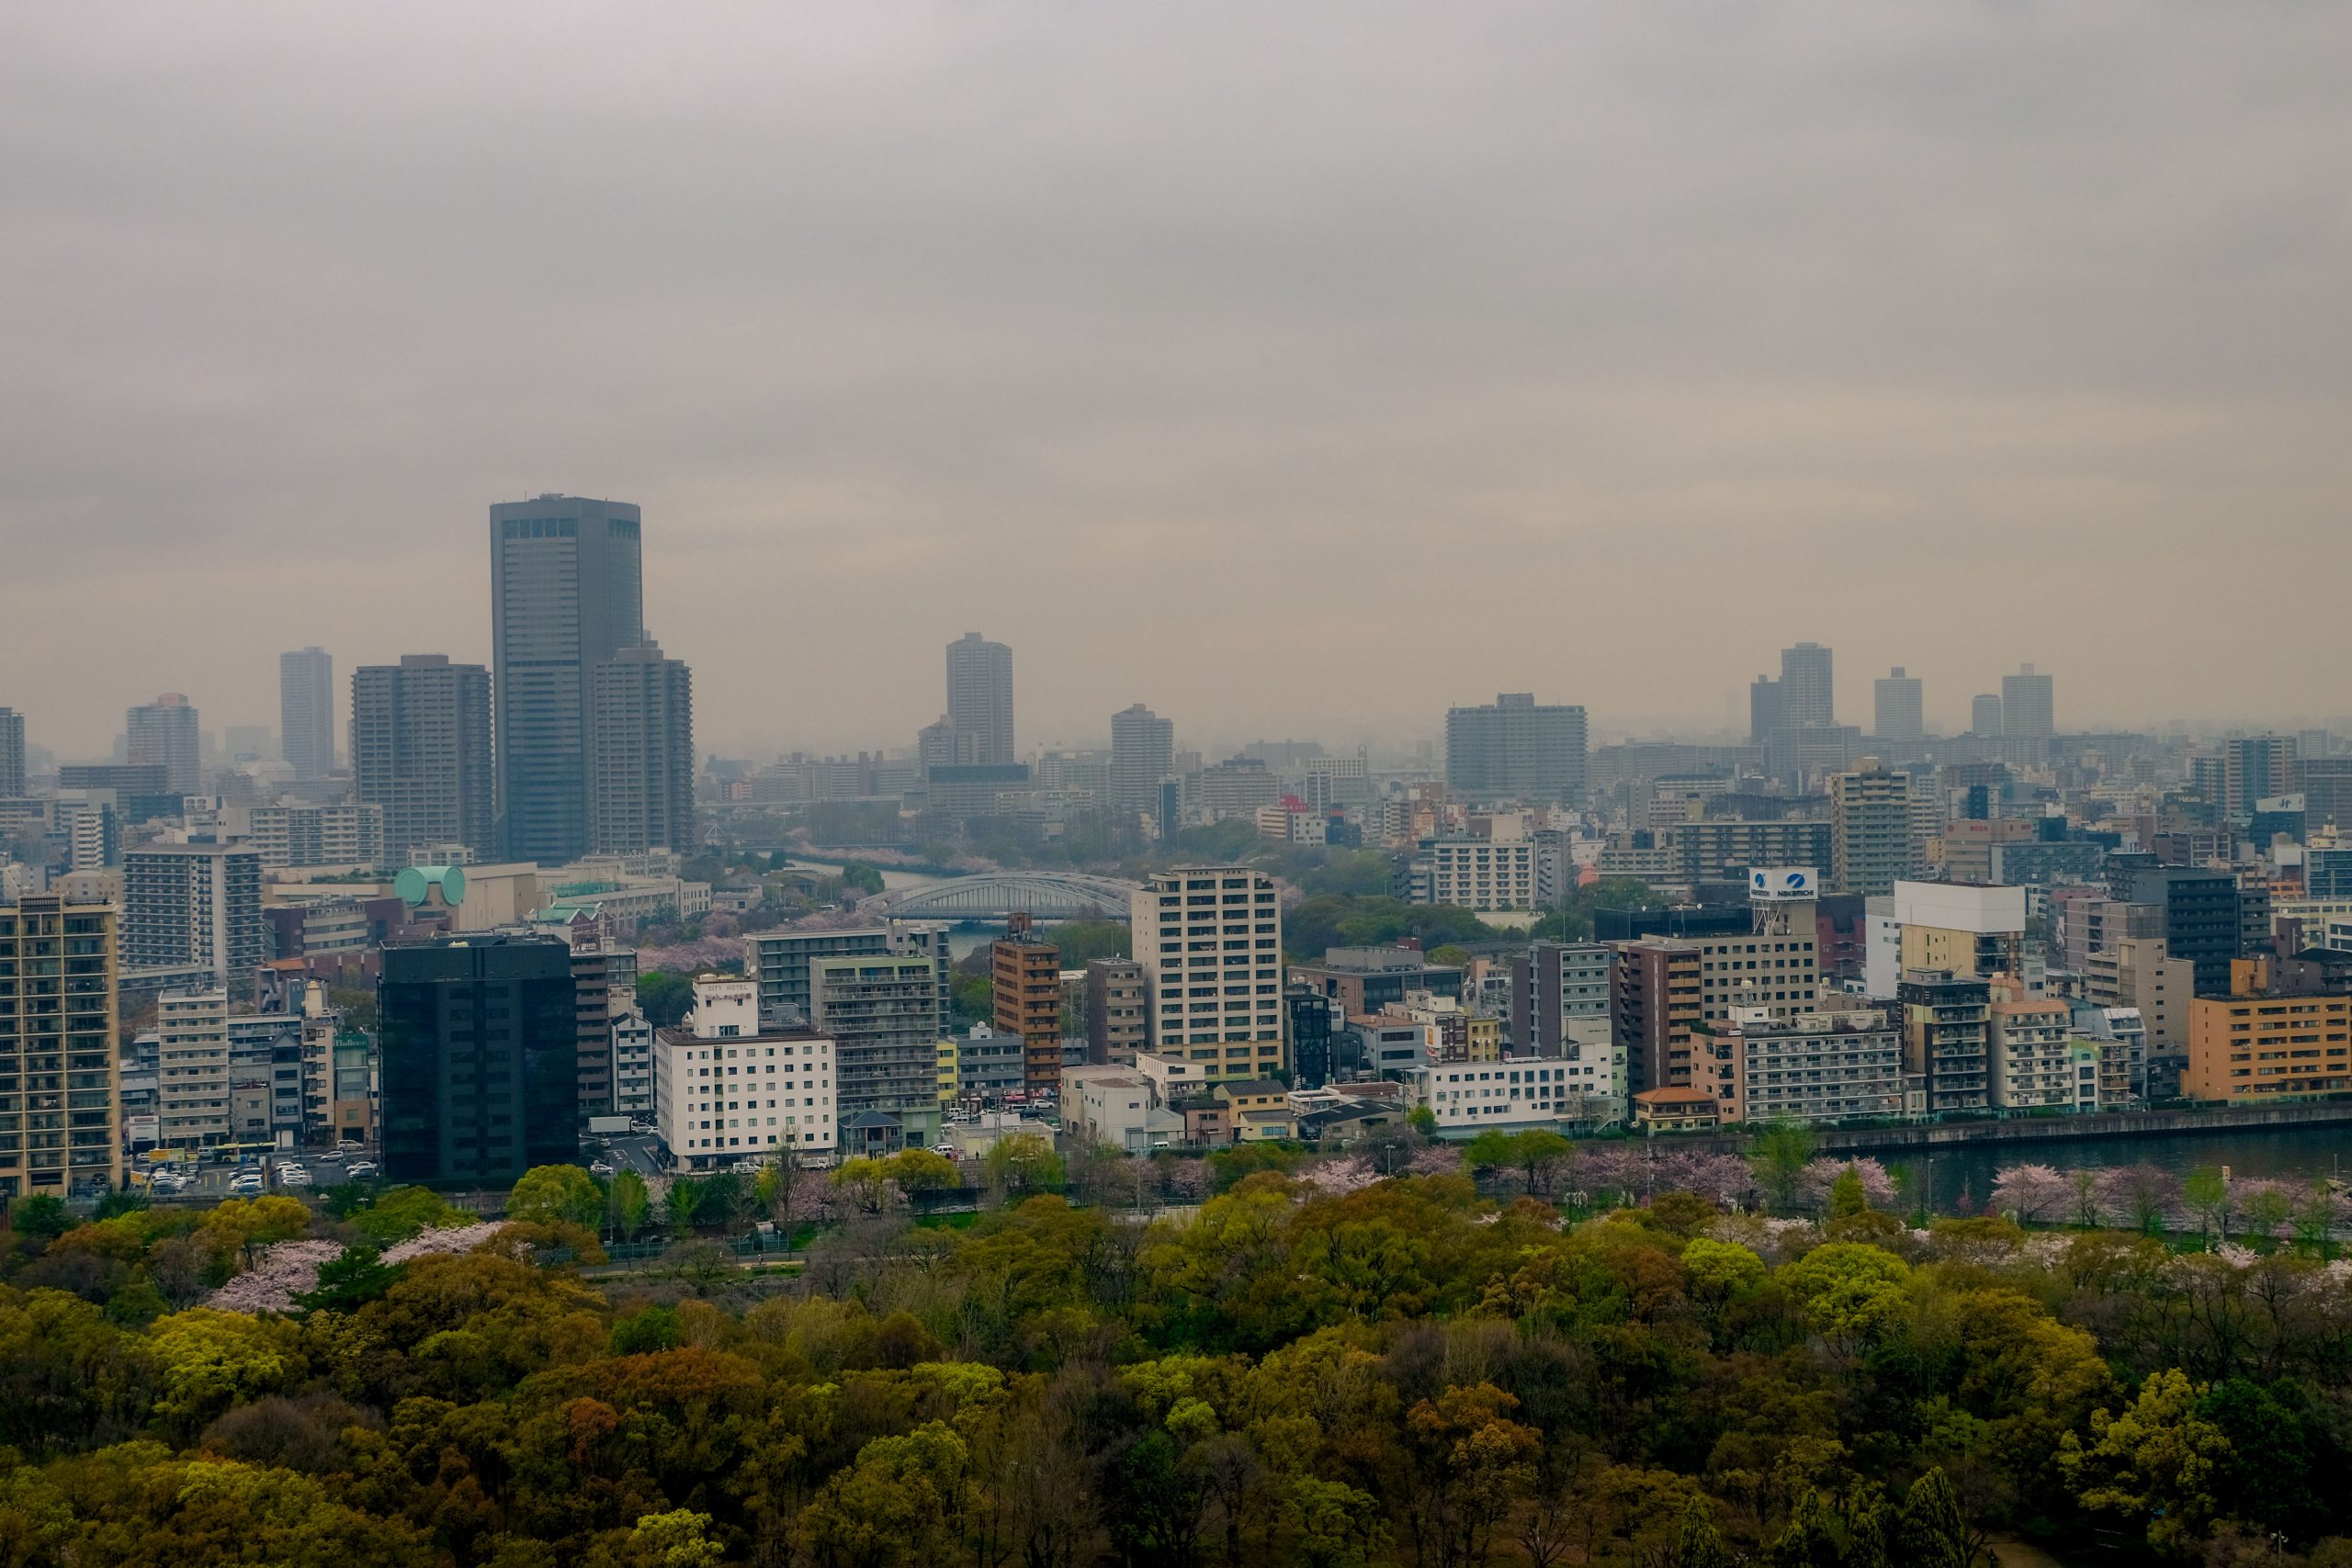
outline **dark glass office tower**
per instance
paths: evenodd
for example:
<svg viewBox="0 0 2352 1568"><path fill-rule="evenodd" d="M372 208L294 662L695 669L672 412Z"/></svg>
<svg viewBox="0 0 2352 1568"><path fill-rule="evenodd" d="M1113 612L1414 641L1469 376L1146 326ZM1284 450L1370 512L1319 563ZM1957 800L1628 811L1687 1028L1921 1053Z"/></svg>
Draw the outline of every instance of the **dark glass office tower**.
<svg viewBox="0 0 2352 1568"><path fill-rule="evenodd" d="M620 650L643 645L639 508L632 504L548 494L535 500L491 507L496 761L504 852L511 858L557 866L581 857L589 846L588 784L592 671Z"/></svg>
<svg viewBox="0 0 2352 1568"><path fill-rule="evenodd" d="M558 938L475 935L385 949L379 991L383 1168L393 1181L492 1186L510 1183L535 1165L574 1162L578 1156L575 989L571 949Z"/></svg>

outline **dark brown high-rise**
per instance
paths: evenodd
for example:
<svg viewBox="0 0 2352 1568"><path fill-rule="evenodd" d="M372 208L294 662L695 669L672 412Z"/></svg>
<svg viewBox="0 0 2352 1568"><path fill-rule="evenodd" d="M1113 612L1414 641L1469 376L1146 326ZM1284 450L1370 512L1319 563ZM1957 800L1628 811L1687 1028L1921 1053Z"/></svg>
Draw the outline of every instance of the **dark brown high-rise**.
<svg viewBox="0 0 2352 1568"><path fill-rule="evenodd" d="M1058 1089L1061 1067L1061 999L1058 949L1035 931L1029 915L1017 912L1009 918L1007 937L993 943L994 1026L1001 1034L1018 1035L1023 1042L1024 1088L1032 1095Z"/></svg>

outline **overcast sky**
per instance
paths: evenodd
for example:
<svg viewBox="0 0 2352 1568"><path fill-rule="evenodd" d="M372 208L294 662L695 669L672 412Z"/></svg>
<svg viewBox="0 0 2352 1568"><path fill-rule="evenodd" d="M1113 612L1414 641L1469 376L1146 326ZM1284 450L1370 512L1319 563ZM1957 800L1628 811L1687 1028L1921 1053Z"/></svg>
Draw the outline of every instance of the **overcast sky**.
<svg viewBox="0 0 2352 1568"><path fill-rule="evenodd" d="M1144 700L1194 742L1434 734L1445 705L1513 689L1589 705L1597 732L1745 725L1745 682L1801 637L1837 648L1840 717L1869 724L1870 676L1898 661L1926 678L1929 722L1964 728L1967 698L2026 659L2056 672L2060 724L2343 715L2352 513L2352 7L2330 5L1274 3L442 6L16 5L0 10L0 700L67 755L103 751L130 703L185 690L212 728L277 719L276 652L315 641L348 669L414 650L489 656L487 504L557 490L642 504L649 626L695 671L705 746L899 746L943 709L942 645L974 627L1014 646L1021 744L1099 739L1114 709Z"/></svg>

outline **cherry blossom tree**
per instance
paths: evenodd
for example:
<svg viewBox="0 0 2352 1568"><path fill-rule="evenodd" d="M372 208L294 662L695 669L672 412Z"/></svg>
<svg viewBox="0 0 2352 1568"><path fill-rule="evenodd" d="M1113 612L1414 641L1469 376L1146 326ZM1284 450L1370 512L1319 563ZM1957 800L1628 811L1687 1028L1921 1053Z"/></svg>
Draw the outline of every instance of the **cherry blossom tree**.
<svg viewBox="0 0 2352 1568"><path fill-rule="evenodd" d="M2073 1199L2073 1187L2065 1177L2048 1165L2025 1164L2004 1168L1998 1172L1989 1207L2011 1213L2019 1224L2029 1224L2053 1213L2064 1213Z"/></svg>

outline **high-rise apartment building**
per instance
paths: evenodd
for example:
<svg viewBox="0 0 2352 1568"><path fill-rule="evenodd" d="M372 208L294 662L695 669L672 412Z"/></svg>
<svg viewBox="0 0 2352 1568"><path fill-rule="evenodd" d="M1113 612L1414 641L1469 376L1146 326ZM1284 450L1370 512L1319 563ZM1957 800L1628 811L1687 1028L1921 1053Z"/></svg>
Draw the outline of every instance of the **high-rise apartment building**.
<svg viewBox="0 0 2352 1568"><path fill-rule="evenodd" d="M1972 698L1971 735L1984 739L1997 738L2003 734L2003 698L1998 694L1979 694Z"/></svg>
<svg viewBox="0 0 2352 1568"><path fill-rule="evenodd" d="M559 932L570 947L577 1039L575 1054L580 1116L583 1118L646 1108L641 1104L622 1104L615 1055L616 1022L634 1011L638 965L636 950L612 941L602 921L583 918Z"/></svg>
<svg viewBox="0 0 2352 1568"><path fill-rule="evenodd" d="M2234 737L2223 742L2222 806L2224 817L2234 821L2253 815L2257 802L2267 797L2288 795L2300 790L2298 739L2291 735L2267 734L2246 737Z"/></svg>
<svg viewBox="0 0 2352 1568"><path fill-rule="evenodd" d="M1623 1065L1627 1094L1692 1086L1693 1038L1702 1021L1702 957L1698 942L1673 937L1615 943L1611 976L1611 1039L1616 1056Z"/></svg>
<svg viewBox="0 0 2352 1568"><path fill-rule="evenodd" d="M558 865L578 859L589 848L589 764L593 672L623 649L643 646L640 514L636 505L552 494L490 507L492 589L495 751L505 853L516 860Z"/></svg>
<svg viewBox="0 0 2352 1568"><path fill-rule="evenodd" d="M1113 744L1110 769L1111 806L1124 816L1155 809L1159 801L1159 786L1174 768L1173 721L1159 716L1139 702L1112 716Z"/></svg>
<svg viewBox="0 0 2352 1568"><path fill-rule="evenodd" d="M0 1200L41 1192L57 1196L119 1184L120 1172L119 1059L117 1041L118 961L115 910L110 905L73 903L55 894L28 895L14 906L0 906Z"/></svg>
<svg viewBox="0 0 2352 1568"><path fill-rule="evenodd" d="M1909 774L1886 769L1871 757L1857 772L1835 774L1830 781L1832 820L1832 892L1869 896L1891 893L1894 881L1912 873L1913 816Z"/></svg>
<svg viewBox="0 0 2352 1568"><path fill-rule="evenodd" d="M978 632L968 632L946 647L947 723L956 750L954 762L984 765L1007 765L1017 761L1014 739L1012 650L1007 645L984 639Z"/></svg>
<svg viewBox="0 0 2352 1568"><path fill-rule="evenodd" d="M1447 714L1446 784L1453 794L1474 801L1521 801L1582 806L1588 790L1588 734L1586 711L1581 705L1537 705L1532 694L1500 694L1493 705L1452 707Z"/></svg>
<svg viewBox="0 0 2352 1568"><path fill-rule="evenodd" d="M809 964L812 1028L833 1040L841 1148L845 1156L886 1154L936 1142L942 1124L937 1073L939 1030L937 1010L938 963L925 954L869 954L817 958Z"/></svg>
<svg viewBox="0 0 2352 1568"><path fill-rule="evenodd" d="M589 848L595 853L630 853L664 847L684 855L695 849L691 678L685 663L663 657L658 646L626 649L592 670L588 771Z"/></svg>
<svg viewBox="0 0 2352 1568"><path fill-rule="evenodd" d="M2248 1104L2352 1100L2352 998L2343 994L2278 985L2267 964L2248 960L2236 964L2228 987L2214 995L2200 995L2189 1003L2188 1058L2182 1091L2199 1100Z"/></svg>
<svg viewBox="0 0 2352 1568"><path fill-rule="evenodd" d="M2053 679L2049 674L2037 672L2032 665L2027 663L2018 673L2003 676L2000 716L2002 735L2007 739L2046 743L2054 734Z"/></svg>
<svg viewBox="0 0 2352 1568"><path fill-rule="evenodd" d="M1909 676L1903 666L1894 666L1887 676L1878 678L1874 683L1874 733L1879 739L1896 745L1917 746L1925 737L1923 694L1923 683L1919 678Z"/></svg>
<svg viewBox="0 0 2352 1568"><path fill-rule="evenodd" d="M473 933L467 936L384 950L379 992L383 1174L390 1181L503 1186L537 1165L575 1162L578 1156L577 1024L571 954L564 942L552 938Z"/></svg>
<svg viewBox="0 0 2352 1568"><path fill-rule="evenodd" d="M2128 901L2162 908L2162 932L2169 957L2188 960L2192 964L2196 995L2226 995L2232 983L2230 964L2242 953L2244 933L2237 876L2225 871L2184 867L2165 867L2131 873Z"/></svg>
<svg viewBox="0 0 2352 1568"><path fill-rule="evenodd" d="M130 765L160 765L164 770L164 789L166 794L183 795L198 793L201 786L199 715L183 694L165 693L153 704L130 707L126 714L127 761Z"/></svg>
<svg viewBox="0 0 2352 1568"><path fill-rule="evenodd" d="M486 856L494 846L495 786L492 770L491 678L485 666L453 662L444 654L404 655L398 665L363 666L354 671L350 746L355 795L383 807L385 854L391 863L405 864L410 852L419 846L460 843Z"/></svg>
<svg viewBox="0 0 2352 1568"><path fill-rule="evenodd" d="M1182 866L1154 874L1131 897L1132 952L1151 989L1150 1045L1154 1053L1199 1064L1205 1080L1266 1077L1285 1069L1280 906L1272 878L1249 866Z"/></svg>
<svg viewBox="0 0 2352 1568"><path fill-rule="evenodd" d="M25 728L23 716L6 706L0 706L0 797L20 797L26 794L27 779Z"/></svg>
<svg viewBox="0 0 2352 1568"><path fill-rule="evenodd" d="M1015 913L1009 921L1007 936L992 944L993 1025L999 1034L1019 1037L1023 1046L1024 1086L1031 1095L1058 1088L1063 1064L1061 1046L1061 990L1058 950L1035 929L1028 915Z"/></svg>
<svg viewBox="0 0 2352 1568"><path fill-rule="evenodd" d="M163 1146L173 1148L209 1147L232 1141L230 1078L231 1055L227 991L215 988L202 991L167 991L159 998L157 1007L157 1091L158 1136Z"/></svg>
<svg viewBox="0 0 2352 1568"><path fill-rule="evenodd" d="M1906 1073L1922 1088L1924 1099L1914 1109L1932 1116L1981 1111L1987 1106L1989 1067L1987 1032L1991 987L1986 980L1939 971L1905 971L1897 986L1896 1000L1904 1021Z"/></svg>
<svg viewBox="0 0 2352 1568"><path fill-rule="evenodd" d="M1808 641L1782 649L1781 683L1783 723L1795 728L1827 727L1835 725L1833 651L1828 648Z"/></svg>
<svg viewBox="0 0 2352 1568"><path fill-rule="evenodd" d="M1107 957L1089 960L1085 973L1089 1063L1092 1065L1132 1063L1135 1051L1148 1048L1148 987L1141 965L1130 958Z"/></svg>
<svg viewBox="0 0 2352 1568"><path fill-rule="evenodd" d="M123 969L204 968L225 985L243 985L268 954L268 931L262 911L262 859L257 849L236 843L156 843L123 853L123 909L119 942Z"/></svg>
<svg viewBox="0 0 2352 1568"><path fill-rule="evenodd" d="M334 749L333 658L315 646L281 653L279 660L281 707L281 751L299 779L322 779L334 772Z"/></svg>
<svg viewBox="0 0 2352 1568"><path fill-rule="evenodd" d="M242 840L260 853L265 869L341 865L371 868L386 864L382 807L373 803L346 801L322 805L241 806L223 807L219 822L223 834Z"/></svg>

